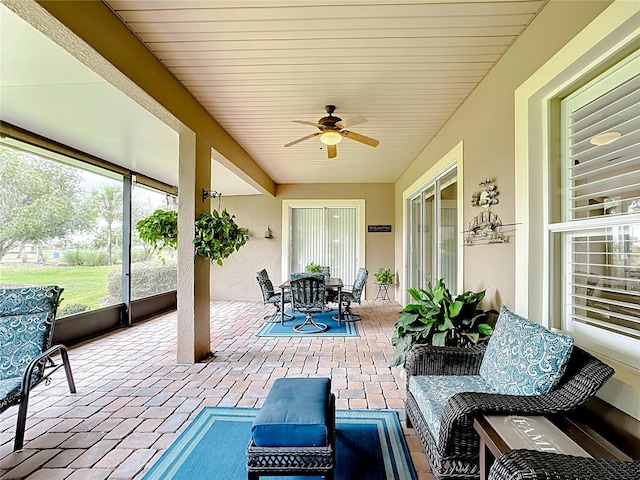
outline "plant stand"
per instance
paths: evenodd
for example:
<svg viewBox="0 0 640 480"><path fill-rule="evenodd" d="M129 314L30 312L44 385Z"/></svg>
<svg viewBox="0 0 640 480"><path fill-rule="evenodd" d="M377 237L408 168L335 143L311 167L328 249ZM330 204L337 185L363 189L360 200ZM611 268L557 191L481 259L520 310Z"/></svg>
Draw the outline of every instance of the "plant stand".
<svg viewBox="0 0 640 480"><path fill-rule="evenodd" d="M376 281L376 285L378 285L378 291L376 296L375 301L390 302L391 301L388 292L389 284L385 283L377 283Z"/></svg>

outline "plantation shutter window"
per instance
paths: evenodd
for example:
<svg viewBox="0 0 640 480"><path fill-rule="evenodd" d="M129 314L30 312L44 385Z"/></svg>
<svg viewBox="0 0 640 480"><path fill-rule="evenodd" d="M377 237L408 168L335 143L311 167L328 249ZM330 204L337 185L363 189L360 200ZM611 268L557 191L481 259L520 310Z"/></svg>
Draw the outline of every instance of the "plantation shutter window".
<svg viewBox="0 0 640 480"><path fill-rule="evenodd" d="M572 332L599 331L611 333L636 340L640 337L640 52L636 52L562 101L562 132L563 148L562 190L564 194L561 221L550 224L550 232L561 237L563 292L563 327Z"/></svg>

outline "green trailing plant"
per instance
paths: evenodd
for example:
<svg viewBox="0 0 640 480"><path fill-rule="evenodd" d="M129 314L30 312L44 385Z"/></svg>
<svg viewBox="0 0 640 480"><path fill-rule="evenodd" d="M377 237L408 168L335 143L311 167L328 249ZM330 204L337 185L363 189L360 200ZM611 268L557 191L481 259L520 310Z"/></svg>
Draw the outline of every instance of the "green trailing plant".
<svg viewBox="0 0 640 480"><path fill-rule="evenodd" d="M223 264L223 260L246 244L248 229L239 227L234 221L235 217L224 210L221 212L215 211L203 214L195 222L195 237L193 241L195 253L219 265ZM151 252L156 254L164 263L164 258L159 255L164 250L176 250L178 237L177 212L171 211L156 210L152 215L140 221L136 225L141 240L151 247Z"/></svg>
<svg viewBox="0 0 640 480"><path fill-rule="evenodd" d="M150 247L150 252L157 254L160 258L160 253L164 250L176 250L178 239L178 216L176 211L172 211L156 210L152 215L136 223L136 228L140 238L146 245Z"/></svg>
<svg viewBox="0 0 640 480"><path fill-rule="evenodd" d="M389 268L383 267L378 270L378 271L374 273L375 281L380 284L386 284L390 285L394 283L395 279L395 275L391 272Z"/></svg>
<svg viewBox="0 0 640 480"><path fill-rule="evenodd" d="M203 214L195 223L196 238L192 241L195 245L195 253L210 260L212 262L216 262L219 266L223 264L222 260L226 258L246 244L248 232L248 229L239 227L234 220L235 216L231 215L225 210L220 213L214 210L211 214Z"/></svg>
<svg viewBox="0 0 640 480"><path fill-rule="evenodd" d="M392 340L395 350L391 366L403 365L407 354L414 346L421 345L469 347L490 336L494 330L487 322L491 314L498 314L494 309L485 311L477 307L485 295L485 291L475 293L467 291L453 298L446 286L443 279L439 279L435 286L429 284L427 290L410 288L407 290L415 302L407 305L401 312L395 324Z"/></svg>
<svg viewBox="0 0 640 480"><path fill-rule="evenodd" d="M316 264L312 261L311 264L307 265L305 268L306 271L310 273L320 274L323 273L323 267L320 265Z"/></svg>

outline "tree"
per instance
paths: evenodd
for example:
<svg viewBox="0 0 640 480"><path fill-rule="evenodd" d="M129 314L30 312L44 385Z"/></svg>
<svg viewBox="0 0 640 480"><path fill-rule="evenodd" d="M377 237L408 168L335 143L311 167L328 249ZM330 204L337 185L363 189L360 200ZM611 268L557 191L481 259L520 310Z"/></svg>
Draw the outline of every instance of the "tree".
<svg viewBox="0 0 640 480"><path fill-rule="evenodd" d="M85 216L82 212L84 191L80 188L81 181L79 174L74 168L31 154L0 145L0 259L10 250L22 243L32 243L40 247L42 242L55 238L62 238L85 227Z"/></svg>
<svg viewBox="0 0 640 480"><path fill-rule="evenodd" d="M112 248L114 223L121 221L122 215L122 187L114 185L104 185L101 189L93 191L92 196L94 203L97 208L97 215L106 222L106 235L107 257L108 265L112 265Z"/></svg>

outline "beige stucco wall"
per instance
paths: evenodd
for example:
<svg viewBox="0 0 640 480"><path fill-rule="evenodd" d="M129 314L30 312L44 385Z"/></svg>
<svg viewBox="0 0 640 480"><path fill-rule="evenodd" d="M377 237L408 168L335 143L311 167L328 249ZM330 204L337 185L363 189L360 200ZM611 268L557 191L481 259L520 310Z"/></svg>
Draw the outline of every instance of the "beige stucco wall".
<svg viewBox="0 0 640 480"><path fill-rule="evenodd" d="M281 281L282 261L282 200L290 199L365 199L365 224L393 224L393 184L298 184L294 185L278 185L276 198L266 195L223 197L222 206L235 216L238 224L250 230L250 239L244 247L230 256L221 267L213 265L211 269L211 297L218 299L262 299L254 273L265 267L275 285ZM365 298L375 298L376 290L373 280L373 273L381 267L390 267L394 272L394 237L392 233L365 233L365 267L369 270L370 276L365 293ZM268 225L271 229L274 239L264 239L264 233Z"/></svg>
<svg viewBox="0 0 640 480"><path fill-rule="evenodd" d="M514 95L515 89L608 6L611 1L551 1L519 38L482 82L399 179L395 186L395 264L401 266L403 256L402 223L403 192L457 144L463 141L464 226L481 210L471 206L471 197L479 182L487 178L493 179L498 188L500 203L491 210L505 223L527 222L527 218L515 218ZM464 272L463 288L474 290L488 289L484 306L498 307L501 303L513 307L515 296L515 250L513 238L509 244L477 245L464 248L463 260ZM407 287L401 284L397 291L402 291Z"/></svg>

